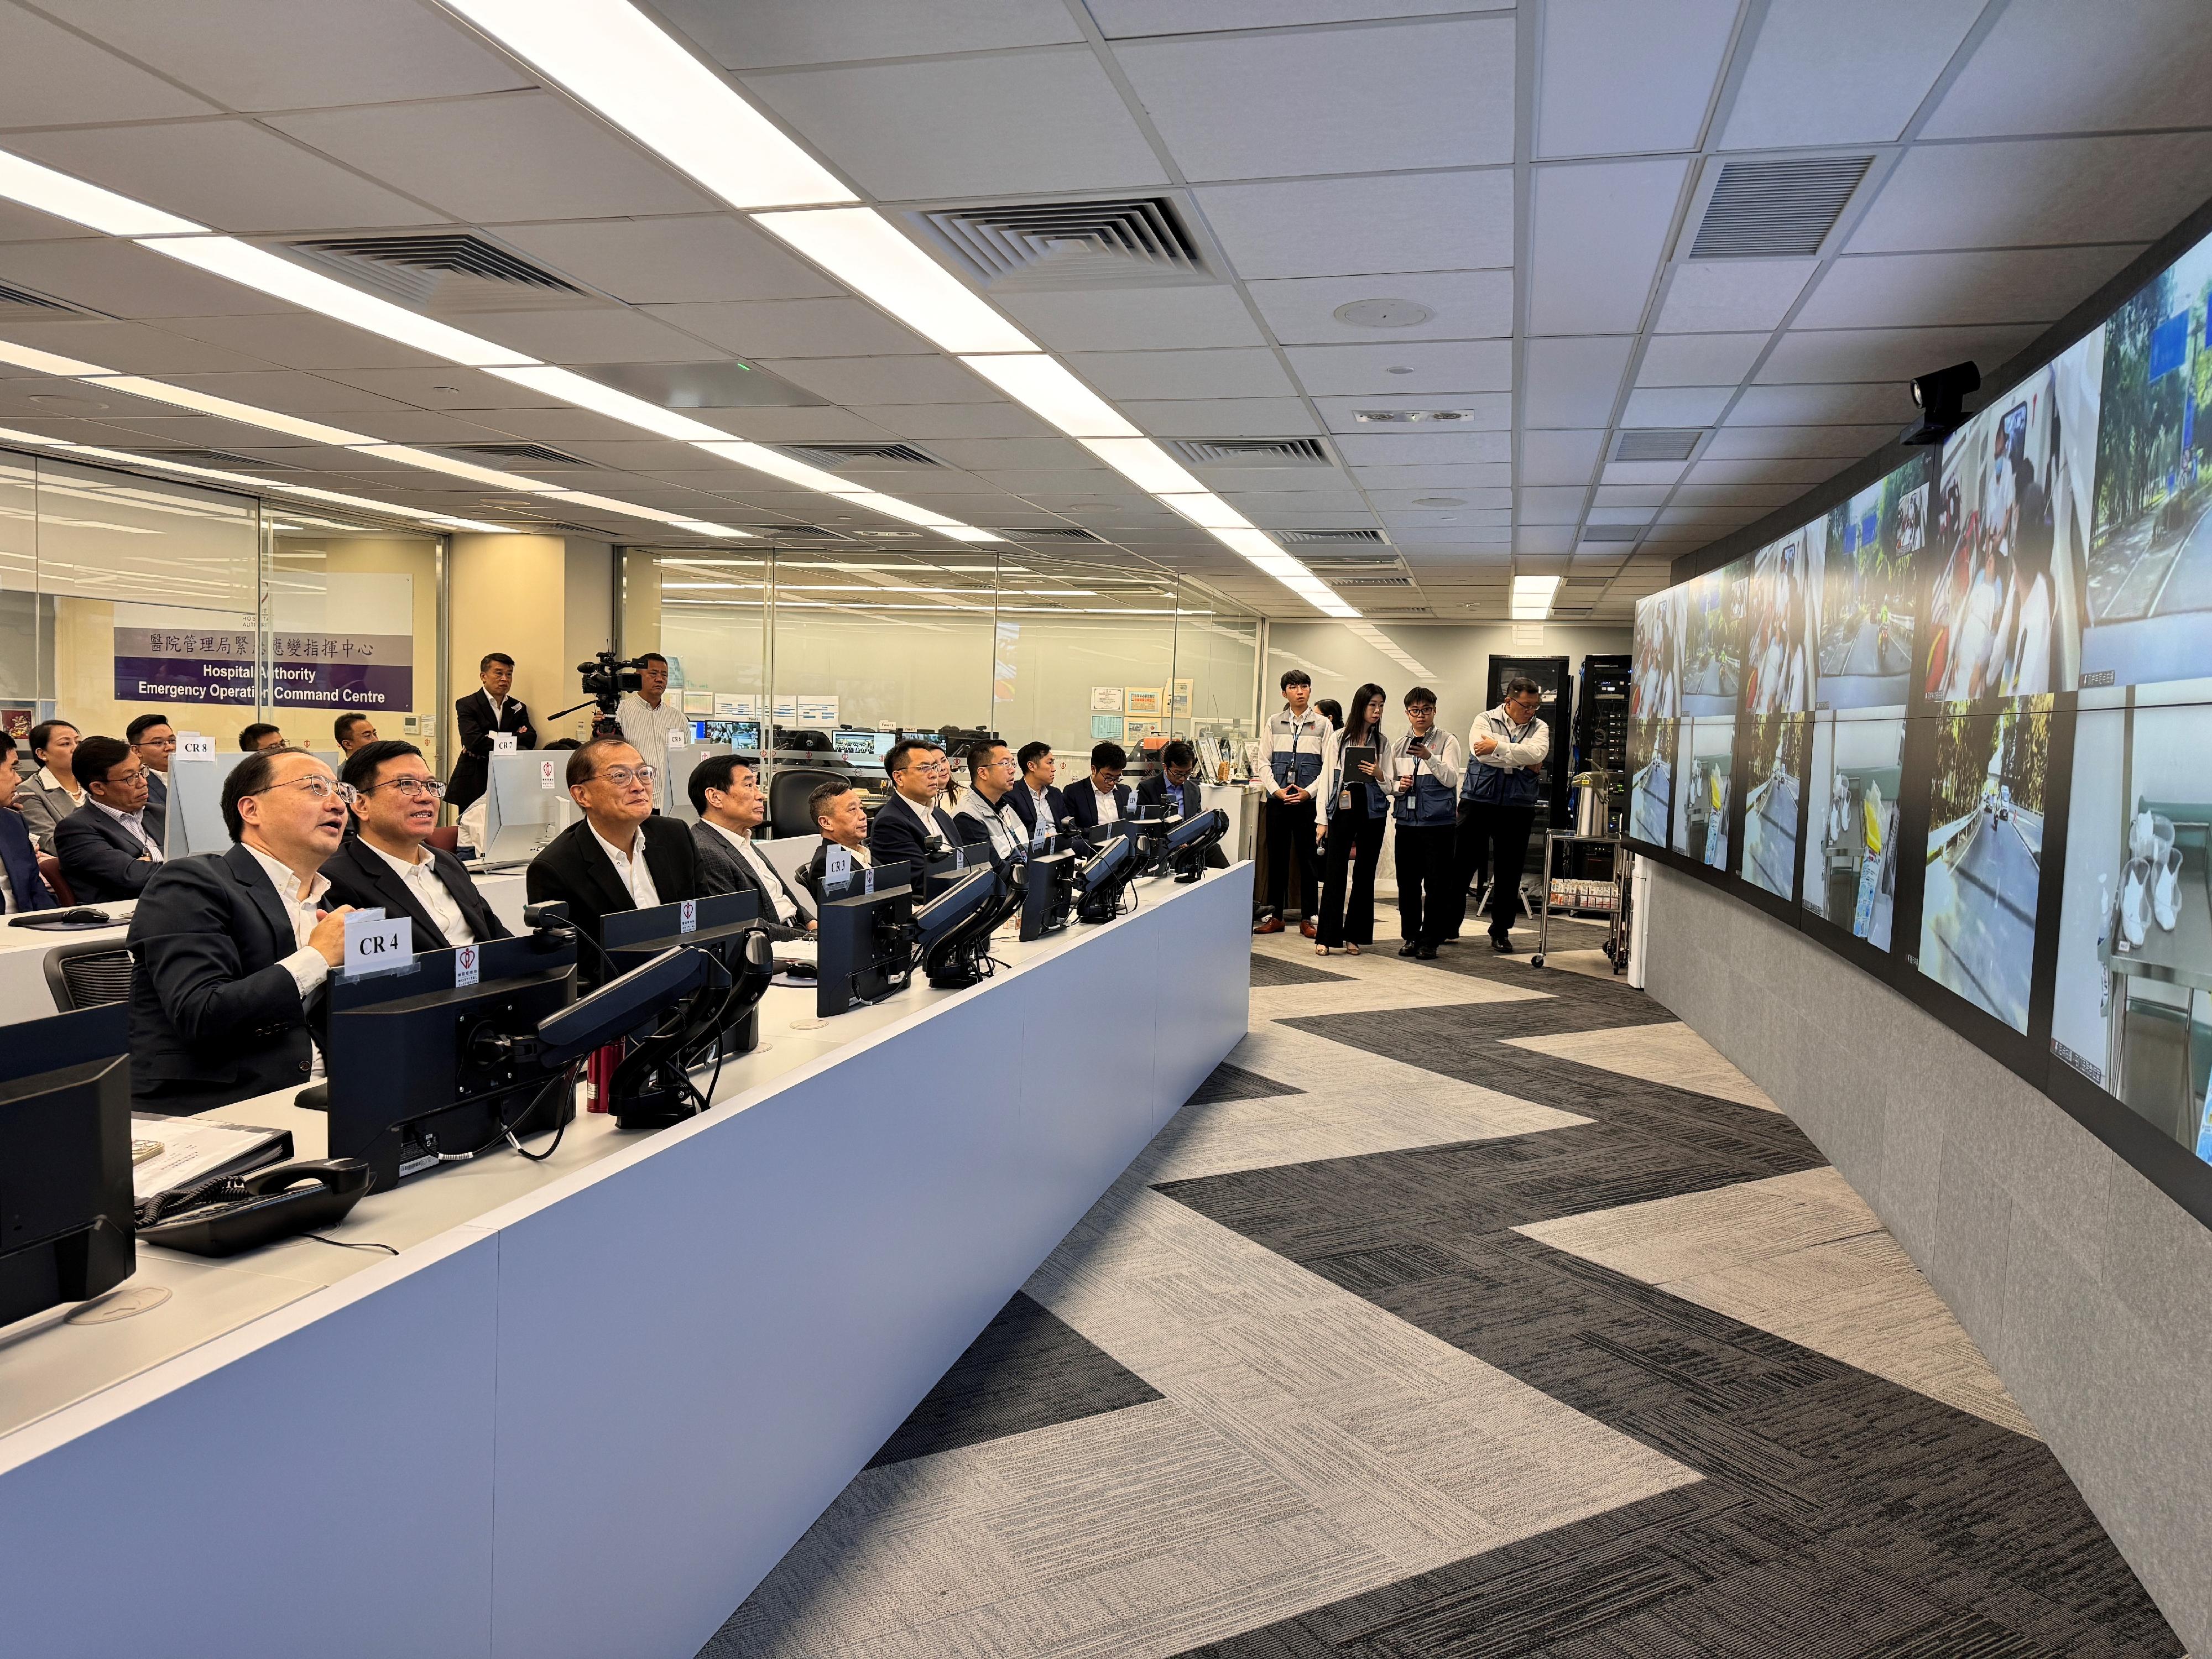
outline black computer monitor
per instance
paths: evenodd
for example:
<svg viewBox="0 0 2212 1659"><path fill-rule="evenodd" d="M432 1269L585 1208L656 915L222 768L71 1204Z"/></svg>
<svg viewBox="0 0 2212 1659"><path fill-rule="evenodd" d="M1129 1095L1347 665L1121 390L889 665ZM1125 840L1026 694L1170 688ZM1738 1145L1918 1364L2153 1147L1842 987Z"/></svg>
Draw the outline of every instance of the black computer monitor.
<svg viewBox="0 0 2212 1659"><path fill-rule="evenodd" d="M1019 868L1018 876L1022 890L1022 917L1019 939L1030 943L1066 928L1074 902L1074 876L1078 855L1071 850L1033 853Z"/></svg>
<svg viewBox="0 0 2212 1659"><path fill-rule="evenodd" d="M1016 896L1012 884L988 863L965 872L934 898L915 910L916 959L933 988L955 990L976 982L988 969L988 935L1007 913L1007 899Z"/></svg>
<svg viewBox="0 0 2212 1659"><path fill-rule="evenodd" d="M759 898L750 891L606 915L602 922L601 944L609 959L611 974L627 973L669 949L686 946L703 950L720 962L733 982L747 969L747 942L758 931ZM741 1010L732 1010L731 1020L720 1031L721 1057L752 1051L758 1044L757 1005L750 1004Z"/></svg>
<svg viewBox="0 0 2212 1659"><path fill-rule="evenodd" d="M556 1129L574 1117L573 1095L536 1062L535 1046L539 1022L575 1001L577 942L545 931L469 946L471 963L453 949L418 956L410 973L364 979L332 978L330 987L325 1084L301 1092L300 1104L328 1111L328 1156L362 1158L373 1168L372 1191L389 1188L406 1176L506 1144L507 1139Z"/></svg>
<svg viewBox="0 0 2212 1659"><path fill-rule="evenodd" d="M0 1326L106 1292L136 1271L127 1005L118 1003L15 1024L0 1046Z"/></svg>
<svg viewBox="0 0 2212 1659"><path fill-rule="evenodd" d="M893 862L867 869L855 869L839 879L824 878L817 917L817 1014L825 1019L904 989L911 979L914 895L906 863Z"/></svg>
<svg viewBox="0 0 2212 1659"><path fill-rule="evenodd" d="M1076 913L1079 920L1089 924L1109 921L1120 914L1121 894L1139 872L1139 837L1132 834L1121 834L1109 837L1098 849L1078 866L1073 881L1079 896Z"/></svg>
<svg viewBox="0 0 2212 1659"><path fill-rule="evenodd" d="M922 863L913 878L918 903L928 903L964 878L972 869L989 867L994 863L990 846L986 842L960 842Z"/></svg>

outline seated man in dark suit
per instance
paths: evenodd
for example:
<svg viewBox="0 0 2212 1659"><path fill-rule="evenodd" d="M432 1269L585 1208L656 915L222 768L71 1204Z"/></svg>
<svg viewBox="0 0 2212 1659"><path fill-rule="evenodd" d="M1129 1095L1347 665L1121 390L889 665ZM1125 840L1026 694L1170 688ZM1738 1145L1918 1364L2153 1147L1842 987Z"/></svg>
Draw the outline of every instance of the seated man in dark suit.
<svg viewBox="0 0 2212 1659"><path fill-rule="evenodd" d="M312 1026L319 1018L325 979L343 962L345 907L324 914L319 908L328 886L319 868L341 844L347 793L323 763L304 751L283 750L251 753L231 771L221 795L222 811L234 843L228 853L175 860L160 866L141 894L127 936L134 961L129 1020L133 1109L172 1115L200 1113L309 1081L313 1063Z"/></svg>
<svg viewBox="0 0 2212 1659"><path fill-rule="evenodd" d="M885 761L895 793L878 810L868 833L868 844L876 863L902 862L917 865L960 844L961 838L951 817L936 804L943 782L949 779L942 748L921 741L906 741L894 746ZM932 842L938 843L938 853L931 852Z"/></svg>
<svg viewBox="0 0 2212 1659"><path fill-rule="evenodd" d="M74 772L88 794L87 803L56 825L53 840L64 880L80 903L94 904L136 899L162 861L161 847L143 823L142 816L148 795L147 769L125 742L108 736L84 738L74 753Z"/></svg>
<svg viewBox="0 0 2212 1659"><path fill-rule="evenodd" d="M1150 808L1173 819L1191 819L1206 810L1202 802L1202 781L1198 773L1196 752L1188 742L1176 738L1166 744L1161 752L1163 771L1144 781L1137 791L1136 799L1139 808ZM1229 861L1218 845L1208 848L1205 861L1208 867L1224 868Z"/></svg>
<svg viewBox="0 0 2212 1659"><path fill-rule="evenodd" d="M1119 781L1127 765L1127 753L1119 744L1103 740L1091 750L1089 778L1073 785L1062 792L1069 816L1073 817L1079 828L1088 830L1131 816L1131 788Z"/></svg>
<svg viewBox="0 0 2212 1659"><path fill-rule="evenodd" d="M1007 804L1022 821L1026 838L1034 838L1041 815L1049 830L1055 830L1069 811L1062 792L1056 785L1057 760L1049 744L1038 740L1022 745L1016 757L1021 779L1007 794Z"/></svg>
<svg viewBox="0 0 2212 1659"><path fill-rule="evenodd" d="M866 869L875 863L869 843L870 824L861 797L848 781L831 779L817 786L810 795L807 811L823 837L801 876L818 907L822 896L822 887L832 846L843 848L854 868Z"/></svg>
<svg viewBox="0 0 2212 1659"><path fill-rule="evenodd" d="M595 738L569 755L567 775L569 793L586 816L560 833L534 858L526 872L526 895L532 903L562 901L581 936L597 943L605 915L635 908L649 908L702 896L695 843L686 825L676 819L653 816L657 770L623 738ZM587 989L600 982L605 963L588 945L579 953L579 986Z"/></svg>
<svg viewBox="0 0 2212 1659"><path fill-rule="evenodd" d="M11 805L22 776L15 767L16 742L12 735L0 730L0 913L9 914L54 908L58 902L39 872L36 849L26 823Z"/></svg>
<svg viewBox="0 0 2212 1659"><path fill-rule="evenodd" d="M754 844L755 835L766 817L767 801L748 763L734 754L710 756L695 768L686 785L687 793L700 817L691 831L696 848L703 892L712 894L752 892L758 900L763 928L773 942L805 939L813 930L786 881Z"/></svg>
<svg viewBox="0 0 2212 1659"><path fill-rule="evenodd" d="M459 811L465 810L486 792L489 757L497 734L513 734L518 751L534 749L538 739L525 704L507 696L514 678L514 659L505 653L493 652L480 659L481 690L459 699L455 706L459 751L447 781L447 799Z"/></svg>
<svg viewBox="0 0 2212 1659"><path fill-rule="evenodd" d="M356 747L346 759L341 780L356 793L351 806L358 830L324 866L331 902L362 908L382 908L389 916L411 919L413 948L420 953L509 937L510 931L486 902L458 857L427 844L438 817L444 790L415 744L398 740L374 740Z"/></svg>

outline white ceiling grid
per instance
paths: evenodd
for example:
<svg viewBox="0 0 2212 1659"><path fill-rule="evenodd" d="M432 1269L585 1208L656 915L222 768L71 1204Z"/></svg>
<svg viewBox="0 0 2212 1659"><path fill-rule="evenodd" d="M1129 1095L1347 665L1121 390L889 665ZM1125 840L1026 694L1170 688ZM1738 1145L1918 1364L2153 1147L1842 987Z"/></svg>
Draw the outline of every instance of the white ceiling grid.
<svg viewBox="0 0 2212 1659"><path fill-rule="evenodd" d="M1370 618L1504 617L1514 574L1565 577L1559 608L1622 621L1670 561L1850 465L1910 418L1906 377L1966 356L1994 368L2197 204L2212 169L2212 70L2198 0L659 0L643 10L896 222L949 207L1164 198L1193 237L1203 270L1182 284L988 292L989 301L1154 439L1322 437L1329 465L1193 465L1202 483L1265 532L1362 532L1385 537L1417 586L1348 590ZM838 479L988 530L1075 527L1270 611L1285 598L1261 574L936 347L869 305L428 0L0 0L0 148L223 233L276 245L319 236L478 231L586 290L572 302L441 317L482 341L610 383L743 362L787 384L756 406L683 409L733 441L916 444L940 466L839 467ZM532 493L16 366L0 368L0 427L116 450L214 447L287 471L272 476L422 514L520 524L538 517L632 538L637 519L541 493L547 485L707 525L822 525L864 538L882 520L477 368L462 368L57 218L0 202L0 282L60 307L0 304L0 340L394 445L550 444L586 468L474 458L541 486ZM1703 199L1724 160L1834 152L1875 158L1835 229L1813 257L1690 260ZM1685 461L1613 461L1620 434L1651 427L1700 434ZM1420 319L1367 327L1339 309L1370 299L1412 302ZM1343 547L1289 544L1325 574Z"/></svg>

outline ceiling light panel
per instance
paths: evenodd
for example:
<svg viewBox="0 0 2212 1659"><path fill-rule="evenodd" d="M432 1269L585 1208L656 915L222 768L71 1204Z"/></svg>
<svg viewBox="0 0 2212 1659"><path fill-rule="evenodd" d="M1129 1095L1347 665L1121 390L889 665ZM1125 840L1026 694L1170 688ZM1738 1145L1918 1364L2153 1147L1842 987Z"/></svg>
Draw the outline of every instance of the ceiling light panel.
<svg viewBox="0 0 2212 1659"><path fill-rule="evenodd" d="M371 443L355 447L356 452L464 478L490 486L528 493L554 493L556 487L537 479L450 458L402 445Z"/></svg>
<svg viewBox="0 0 2212 1659"><path fill-rule="evenodd" d="M31 369L38 373L64 377L100 376L111 374L112 370L10 342L0 341L0 362Z"/></svg>
<svg viewBox="0 0 2212 1659"><path fill-rule="evenodd" d="M1156 495L1205 495L1205 486L1151 439L1139 436L1132 438L1081 439L1082 446L1142 489Z"/></svg>
<svg viewBox="0 0 2212 1659"><path fill-rule="evenodd" d="M1140 430L1078 379L1059 361L1038 353L1017 356L962 356L961 362L1067 435L1079 440L1098 438L1142 438Z"/></svg>
<svg viewBox="0 0 2212 1659"><path fill-rule="evenodd" d="M526 367L489 367L486 372L514 383L663 436L692 442L727 440L726 432L563 368L540 365Z"/></svg>
<svg viewBox="0 0 2212 1659"><path fill-rule="evenodd" d="M855 194L741 98L724 82L625 0L443 0L443 3L733 207L745 210L855 201Z"/></svg>
<svg viewBox="0 0 2212 1659"><path fill-rule="evenodd" d="M138 396L313 441L339 447L367 446L379 441L373 437L139 376L104 374L85 378L87 384L102 386Z"/></svg>
<svg viewBox="0 0 2212 1659"><path fill-rule="evenodd" d="M41 211L112 235L132 237L204 234L206 228L12 155L0 154L0 195Z"/></svg>
<svg viewBox="0 0 2212 1659"><path fill-rule="evenodd" d="M954 354L1029 353L1039 349L1033 342L871 207L755 215L753 221L914 331Z"/></svg>

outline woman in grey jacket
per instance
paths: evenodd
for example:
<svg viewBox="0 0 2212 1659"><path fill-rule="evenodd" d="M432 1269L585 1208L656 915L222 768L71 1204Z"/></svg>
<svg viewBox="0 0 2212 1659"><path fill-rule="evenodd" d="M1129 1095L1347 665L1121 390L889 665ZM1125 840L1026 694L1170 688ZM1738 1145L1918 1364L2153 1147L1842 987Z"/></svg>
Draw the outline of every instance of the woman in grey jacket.
<svg viewBox="0 0 2212 1659"><path fill-rule="evenodd" d="M73 775L72 757L79 738L78 729L67 721L52 720L33 727L27 744L40 769L20 788L15 801L39 853L54 854L53 831L59 823L84 805L88 796Z"/></svg>

